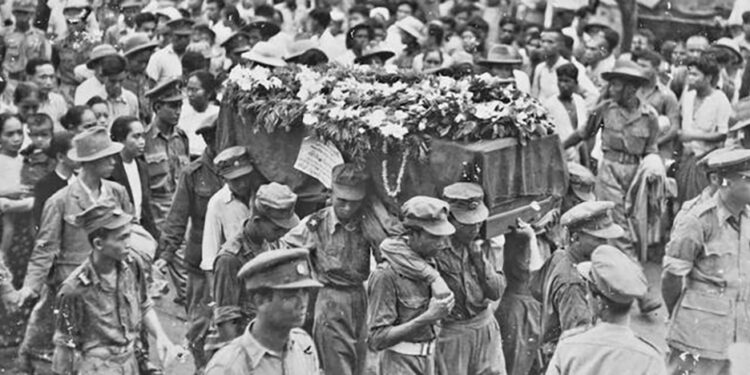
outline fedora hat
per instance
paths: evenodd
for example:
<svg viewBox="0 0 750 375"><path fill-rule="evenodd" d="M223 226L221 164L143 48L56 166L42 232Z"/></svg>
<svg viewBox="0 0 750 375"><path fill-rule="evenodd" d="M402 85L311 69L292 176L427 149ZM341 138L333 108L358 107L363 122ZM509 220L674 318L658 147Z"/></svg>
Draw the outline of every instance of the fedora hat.
<svg viewBox="0 0 750 375"><path fill-rule="evenodd" d="M416 38L419 42L425 38L424 30L426 28L424 23L418 19L412 16L409 16L395 23L396 26L400 29Z"/></svg>
<svg viewBox="0 0 750 375"><path fill-rule="evenodd" d="M258 42L249 51L242 54L241 57L247 60L274 67L283 67L287 65L283 58L282 58L280 49L268 42Z"/></svg>
<svg viewBox="0 0 750 375"><path fill-rule="evenodd" d="M126 58L135 53L149 49L155 48L159 46L159 42L151 41L147 34L143 33L134 33L126 38L122 43L124 53L123 54Z"/></svg>
<svg viewBox="0 0 750 375"><path fill-rule="evenodd" d="M608 81L617 78L621 78L637 82L641 85L649 82L649 79L643 69L633 61L625 59L618 59L615 64L613 69L610 71L602 73L602 78Z"/></svg>
<svg viewBox="0 0 750 375"><path fill-rule="evenodd" d="M492 46L488 52L486 58L479 61L478 65L519 65L523 62L519 53L511 46L502 44L498 44Z"/></svg>
<svg viewBox="0 0 750 375"><path fill-rule="evenodd" d="M735 57L740 62L744 60L744 56L741 54L739 43L735 40L725 37L719 39L713 43L713 47L723 48L730 51Z"/></svg>
<svg viewBox="0 0 750 375"><path fill-rule="evenodd" d="M394 56L396 54L382 45L378 45L364 51L360 57L355 58L354 62L357 64L366 64L370 59L374 57L378 57L384 62Z"/></svg>
<svg viewBox="0 0 750 375"><path fill-rule="evenodd" d="M89 162L119 153L123 148L122 143L116 143L111 140L107 131L103 126L96 126L85 130L73 138L73 146L68 152L67 156L72 160L78 162Z"/></svg>
<svg viewBox="0 0 750 375"><path fill-rule="evenodd" d="M93 69L94 64L100 60L104 57L109 56L116 56L121 58L124 64L125 62L124 57L118 53L116 49L112 45L108 44L102 44L93 48L90 53L89 58L86 63L86 68Z"/></svg>

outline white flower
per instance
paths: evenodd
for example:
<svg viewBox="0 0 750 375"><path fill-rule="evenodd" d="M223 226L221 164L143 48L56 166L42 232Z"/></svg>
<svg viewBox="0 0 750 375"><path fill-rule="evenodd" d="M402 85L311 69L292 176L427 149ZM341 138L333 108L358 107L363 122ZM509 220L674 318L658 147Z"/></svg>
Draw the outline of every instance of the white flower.
<svg viewBox="0 0 750 375"><path fill-rule="evenodd" d="M389 123L384 126L380 127L381 134L385 137L392 137L401 140L408 133L408 129L400 125L392 123Z"/></svg>
<svg viewBox="0 0 750 375"><path fill-rule="evenodd" d="M371 128L376 128L381 126L385 120L387 116L385 110L381 109L375 109L361 119Z"/></svg>
<svg viewBox="0 0 750 375"><path fill-rule="evenodd" d="M496 110L498 103L497 101L489 101L491 102L477 103L474 106L474 114L477 118L486 120L491 118L497 114Z"/></svg>
<svg viewBox="0 0 750 375"><path fill-rule="evenodd" d="M306 112L303 116L303 124L307 126L317 125L318 121L318 117L313 114Z"/></svg>

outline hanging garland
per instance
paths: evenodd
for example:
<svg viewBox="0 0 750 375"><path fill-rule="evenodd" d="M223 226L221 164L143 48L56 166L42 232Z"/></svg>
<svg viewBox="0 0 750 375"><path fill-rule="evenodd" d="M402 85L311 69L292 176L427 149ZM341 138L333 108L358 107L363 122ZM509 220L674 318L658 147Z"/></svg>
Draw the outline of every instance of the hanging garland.
<svg viewBox="0 0 750 375"><path fill-rule="evenodd" d="M396 186L391 189L388 176L389 175L388 170L387 146L384 142L382 150L384 157L381 163L381 174L383 185L387 195L392 198L394 198L400 194L402 188L402 184L405 172L406 166L410 151L408 148L402 154L400 165L395 182Z"/></svg>

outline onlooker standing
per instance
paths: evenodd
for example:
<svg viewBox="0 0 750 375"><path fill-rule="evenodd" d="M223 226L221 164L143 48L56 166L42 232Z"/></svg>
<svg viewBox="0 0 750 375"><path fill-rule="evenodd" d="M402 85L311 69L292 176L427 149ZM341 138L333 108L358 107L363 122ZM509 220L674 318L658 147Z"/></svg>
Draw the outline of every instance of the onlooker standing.
<svg viewBox="0 0 750 375"><path fill-rule="evenodd" d="M556 131L560 136L562 141L571 135L577 130L584 127L588 119L588 112L584 99L577 93L578 89L578 82L579 70L573 63L566 63L556 68L557 81L559 94L542 100L542 103L549 112L551 118L557 126ZM586 142L574 148L565 149L566 161L587 165L589 156L589 146Z"/></svg>
<svg viewBox="0 0 750 375"><path fill-rule="evenodd" d="M188 136L191 158L195 159L201 155L205 149L206 145L201 136L196 133L197 128L206 122L214 121L218 116L220 107L215 104L216 91L219 86L212 74L204 70L191 73L188 77L186 86L187 96L186 103L183 103L183 108L178 123L178 127L184 130Z"/></svg>
<svg viewBox="0 0 750 375"><path fill-rule="evenodd" d="M139 115L141 120L145 122L149 122L152 116L152 112L150 104L145 94L153 85L152 82L145 72L148 62L154 51L158 46L158 42L151 41L146 33L134 33L123 40L123 55L127 61L127 68L126 77L122 84L123 88L128 90L134 93L138 99L140 112Z"/></svg>
<svg viewBox="0 0 750 375"><path fill-rule="evenodd" d="M32 19L36 11L36 3L32 0L14 0L12 6L12 11L15 21L11 30L7 30L3 35L3 39L6 50L5 49L3 64L3 71L7 74L9 79L23 81L26 65L29 60L34 58L51 59L52 49L50 43L43 31L32 26Z"/></svg>
<svg viewBox="0 0 750 375"><path fill-rule="evenodd" d="M85 130L98 125L96 116L92 109L84 104L80 106L72 106L61 119L61 123L64 128L74 134L79 134Z"/></svg>
<svg viewBox="0 0 750 375"><path fill-rule="evenodd" d="M54 193L66 186L70 183L75 171L79 166L76 162L72 161L67 155L72 146L73 133L68 131L62 131L54 134L49 148L46 150L47 156L56 161L55 169L38 181L34 187L34 196L33 219L37 230L41 224L42 211L45 203Z"/></svg>
<svg viewBox="0 0 750 375"><path fill-rule="evenodd" d="M63 96L54 91L57 78L54 67L51 61L40 59L30 59L26 66L26 74L30 81L35 83L40 88L40 103L39 112L44 113L50 116L54 123L54 131L56 132L64 130L60 124L60 118L65 115L68 105Z"/></svg>
<svg viewBox="0 0 750 375"><path fill-rule="evenodd" d="M104 82L106 94L105 100L106 102L109 120L106 125L110 127L113 120L122 116L132 116L137 118L139 115L139 106L138 99L134 93L128 90L123 88L123 83L126 77L126 59L119 55L104 57L101 62L102 70L102 77Z"/></svg>
<svg viewBox="0 0 750 375"><path fill-rule="evenodd" d="M91 97L97 96L104 98L107 96L101 64L104 57L111 56L120 56L113 46L106 44L101 44L92 49L89 59L86 63L86 67L94 72L94 75L88 78L75 88L75 96L74 101L75 105L85 105Z"/></svg>
<svg viewBox="0 0 750 375"><path fill-rule="evenodd" d="M192 33L192 28L194 21L187 19L178 19L167 22L168 32L169 44L153 53L146 67L146 74L155 82L159 83L172 78L181 78L183 74L182 70L181 57L185 52L190 40Z"/></svg>
<svg viewBox="0 0 750 375"><path fill-rule="evenodd" d="M618 33L610 28L603 28L600 32L589 38L584 41L585 47L585 51L581 61L588 67L586 73L596 87L601 91L607 82L602 78L602 73L607 72L613 69L616 60L614 52L618 45L620 38Z"/></svg>

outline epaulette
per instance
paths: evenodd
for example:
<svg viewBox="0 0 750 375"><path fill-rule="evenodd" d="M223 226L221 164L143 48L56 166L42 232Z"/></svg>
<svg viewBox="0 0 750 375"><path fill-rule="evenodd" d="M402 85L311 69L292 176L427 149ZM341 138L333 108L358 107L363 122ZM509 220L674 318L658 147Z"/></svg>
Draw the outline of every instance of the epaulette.
<svg viewBox="0 0 750 375"><path fill-rule="evenodd" d="M703 201L697 202L686 212L695 216L695 217L699 217L704 215L716 209L717 208L716 195L710 199L703 200Z"/></svg>
<svg viewBox="0 0 750 375"><path fill-rule="evenodd" d="M583 325L585 326L581 326L569 329L561 333L560 340L561 341L565 339L579 335L589 330L592 327L589 325Z"/></svg>
<svg viewBox="0 0 750 375"><path fill-rule="evenodd" d="M80 272L77 277L80 281L82 285L87 286L91 284L91 280L86 275L84 272Z"/></svg>

